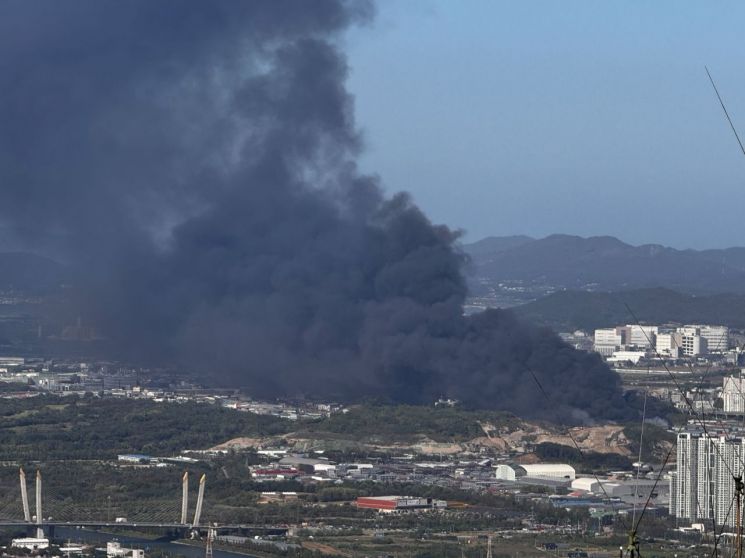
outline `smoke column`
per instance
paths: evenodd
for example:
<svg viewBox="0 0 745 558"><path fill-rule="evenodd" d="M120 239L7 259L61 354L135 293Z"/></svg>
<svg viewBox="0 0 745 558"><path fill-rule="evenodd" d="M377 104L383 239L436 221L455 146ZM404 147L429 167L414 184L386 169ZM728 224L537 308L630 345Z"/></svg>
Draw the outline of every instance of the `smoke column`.
<svg viewBox="0 0 745 558"><path fill-rule="evenodd" d="M77 0L73 2L6 0L0 9L0 220L14 235L65 260L76 270L80 307L128 356L208 372L220 383L247 387L258 396L302 394L350 400L372 397L399 402L426 403L443 394L475 406L510 410L525 415L576 420L624 415L616 376L596 357L571 350L553 334L518 322L509 312L493 311L468 318L461 315L466 289L454 231L432 224L405 194L385 196L375 178L358 173L355 160L362 144L353 119L353 101L344 86L348 68L339 42L348 27L370 21L371 4L338 0L237 0L158 2L147 0ZM549 410L526 370L532 369L556 402Z"/></svg>

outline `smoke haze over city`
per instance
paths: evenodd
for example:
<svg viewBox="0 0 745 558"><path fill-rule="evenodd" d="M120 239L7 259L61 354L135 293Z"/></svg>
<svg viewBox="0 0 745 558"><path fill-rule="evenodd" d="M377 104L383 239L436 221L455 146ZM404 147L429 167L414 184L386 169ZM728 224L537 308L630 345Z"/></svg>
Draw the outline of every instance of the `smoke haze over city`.
<svg viewBox="0 0 745 558"><path fill-rule="evenodd" d="M129 357L147 362L168 363L209 374L217 384L245 387L260 396L305 395L353 400L370 399L427 404L443 394L473 406L503 409L526 415L577 421L593 417L624 417L617 376L596 355L574 351L549 331L519 322L506 310L463 316L465 258L457 249L458 232L432 223L405 193L386 194L377 178L360 172L357 163L363 145L354 116L354 100L346 88L349 70L342 39L350 27L372 23L376 7L369 2L324 1L181 1L176 8L167 2L94 0L70 3L9 1L0 6L0 219L6 233L21 245L64 261L73 272L78 311ZM554 406L535 405L540 396L531 373L548 389Z"/></svg>

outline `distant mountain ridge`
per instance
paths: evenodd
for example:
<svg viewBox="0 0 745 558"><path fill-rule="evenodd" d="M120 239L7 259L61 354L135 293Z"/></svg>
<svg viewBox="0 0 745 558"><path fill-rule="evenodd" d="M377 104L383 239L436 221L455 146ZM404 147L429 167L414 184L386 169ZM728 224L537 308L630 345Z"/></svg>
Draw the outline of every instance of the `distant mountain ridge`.
<svg viewBox="0 0 745 558"><path fill-rule="evenodd" d="M584 237L556 234L540 239L522 236L504 237L491 237L462 247L471 260L468 270L472 289L477 295L503 282L519 282L527 287L541 285L549 292L567 289L593 291L610 291L662 287L690 294L745 293L745 248L739 247L716 250L679 250L655 244L633 246L611 236Z"/></svg>

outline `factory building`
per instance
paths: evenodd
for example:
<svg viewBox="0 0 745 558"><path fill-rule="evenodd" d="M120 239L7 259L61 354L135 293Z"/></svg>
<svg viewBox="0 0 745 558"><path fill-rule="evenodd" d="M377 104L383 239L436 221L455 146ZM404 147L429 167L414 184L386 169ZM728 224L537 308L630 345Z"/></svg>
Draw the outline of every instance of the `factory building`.
<svg viewBox="0 0 745 558"><path fill-rule="evenodd" d="M106 550L107 558L145 558L145 553L143 549L135 549L122 547L120 542L113 541L107 543Z"/></svg>
<svg viewBox="0 0 745 558"><path fill-rule="evenodd" d="M576 477L575 469L571 466L566 464L526 464L514 465L500 464L495 467L495 475L498 480L502 480L515 481L527 478L542 479L548 479L562 481L573 481Z"/></svg>
<svg viewBox="0 0 745 558"><path fill-rule="evenodd" d="M580 490L586 492L597 492L601 490L599 481L592 477L580 477L572 481L571 486L572 490Z"/></svg>
<svg viewBox="0 0 745 558"><path fill-rule="evenodd" d="M116 457L118 461L123 463L138 464L148 464L154 461L154 459L152 456L141 454L120 454Z"/></svg>
<svg viewBox="0 0 745 558"><path fill-rule="evenodd" d="M619 351L614 351L611 355L607 357L607 362L630 362L634 364L638 364L640 360L647 357L647 351L639 351L621 350Z"/></svg>
<svg viewBox="0 0 745 558"><path fill-rule="evenodd" d="M12 539L11 546L17 548L22 548L29 551L35 551L44 550L49 548L49 539L45 538L28 537L26 538L22 538Z"/></svg>
<svg viewBox="0 0 745 558"><path fill-rule="evenodd" d="M292 468L256 468L252 470L251 475L254 480L261 481L290 480L296 478L302 474L299 470Z"/></svg>
<svg viewBox="0 0 745 558"><path fill-rule="evenodd" d="M423 498L407 496L380 496L378 497L357 497L356 504L358 508L373 509L383 512L390 512L414 510L427 509L443 509L447 507L447 502L443 500L438 500L430 498Z"/></svg>
<svg viewBox="0 0 745 558"><path fill-rule="evenodd" d="M669 496L668 491L668 486L664 486L653 479L638 479L608 480L585 477L574 479L571 484L571 489L592 494L599 497L616 498L625 503L632 504L644 504L648 499L651 505L667 504Z"/></svg>

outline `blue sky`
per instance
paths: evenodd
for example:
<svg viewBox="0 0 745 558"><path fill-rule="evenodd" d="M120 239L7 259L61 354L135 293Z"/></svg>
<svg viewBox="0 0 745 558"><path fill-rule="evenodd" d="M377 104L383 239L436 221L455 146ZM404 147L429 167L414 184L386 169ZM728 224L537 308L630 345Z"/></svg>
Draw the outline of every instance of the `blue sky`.
<svg viewBox="0 0 745 558"><path fill-rule="evenodd" d="M367 141L361 164L364 171L378 173L389 191L407 190L434 221L465 230L467 241L490 235L525 234L541 236L557 232L584 235L613 235L634 244L651 243L697 248L745 245L745 159L733 137L703 68L708 64L740 133L745 135L745 2L597 1L380 0L374 24L354 30L346 39L351 69L349 86L356 98L357 119Z"/></svg>

